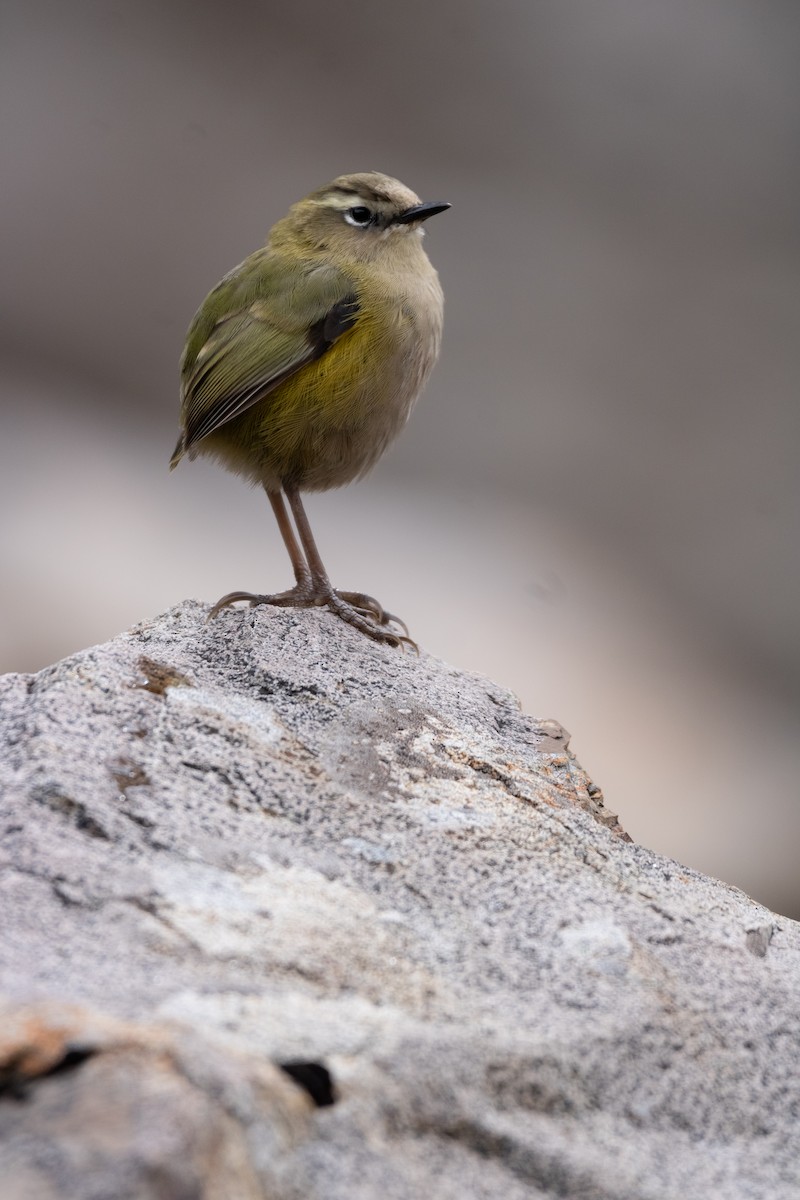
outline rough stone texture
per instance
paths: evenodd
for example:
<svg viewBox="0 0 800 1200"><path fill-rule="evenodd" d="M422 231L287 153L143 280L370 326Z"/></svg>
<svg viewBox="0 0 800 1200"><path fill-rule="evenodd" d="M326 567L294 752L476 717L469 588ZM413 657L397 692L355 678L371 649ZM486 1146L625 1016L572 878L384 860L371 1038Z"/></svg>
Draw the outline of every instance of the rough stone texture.
<svg viewBox="0 0 800 1200"><path fill-rule="evenodd" d="M203 606L191 603L33 676L0 680L1 866L0 1174L3 1200L300 1200L568 1197L573 1200L792 1199L800 1192L800 927L761 908L738 891L630 844L568 749L563 729L522 715L513 697L489 681L371 643L323 612L227 611L208 624Z"/></svg>

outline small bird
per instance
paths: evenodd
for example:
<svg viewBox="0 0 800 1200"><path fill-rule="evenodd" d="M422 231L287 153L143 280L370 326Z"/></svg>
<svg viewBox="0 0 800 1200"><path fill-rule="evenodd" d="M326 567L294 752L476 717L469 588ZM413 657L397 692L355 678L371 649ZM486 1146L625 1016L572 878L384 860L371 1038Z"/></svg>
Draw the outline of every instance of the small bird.
<svg viewBox="0 0 800 1200"><path fill-rule="evenodd" d="M210 616L239 601L285 607L323 606L371 638L393 646L412 643L405 624L367 593L334 590L324 567L300 495L341 486L367 473L404 425L438 357L443 322L443 296L438 277L422 246L423 222L451 206L443 202L425 202L397 180L376 172L342 175L300 200L271 228L266 244L225 276L204 301L191 324L181 362L180 436L169 466L173 469L184 455L206 454L266 490L294 570L295 587L275 594L228 593L213 606ZM284 495L295 521L293 530Z"/></svg>

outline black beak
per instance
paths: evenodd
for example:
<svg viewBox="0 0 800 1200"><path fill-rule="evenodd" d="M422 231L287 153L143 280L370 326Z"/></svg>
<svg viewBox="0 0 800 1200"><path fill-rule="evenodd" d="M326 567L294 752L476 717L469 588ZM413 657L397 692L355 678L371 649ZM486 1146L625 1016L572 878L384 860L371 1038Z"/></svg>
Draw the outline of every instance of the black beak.
<svg viewBox="0 0 800 1200"><path fill-rule="evenodd" d="M407 209L393 219L392 224L407 224L424 221L430 217L451 208L451 204L446 202L425 202Z"/></svg>

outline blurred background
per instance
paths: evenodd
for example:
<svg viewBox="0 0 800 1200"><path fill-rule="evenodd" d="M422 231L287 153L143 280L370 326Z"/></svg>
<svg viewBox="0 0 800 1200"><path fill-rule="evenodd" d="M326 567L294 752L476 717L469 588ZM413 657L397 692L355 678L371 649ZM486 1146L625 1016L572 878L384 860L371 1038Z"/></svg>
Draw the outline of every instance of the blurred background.
<svg viewBox="0 0 800 1200"><path fill-rule="evenodd" d="M401 4L314 1L2 0L0 15L3 228L0 456L1 670L32 671L192 596L211 601L230 589L277 590L292 579L266 498L202 460L166 471L177 428L177 363L191 314L217 279L253 249L291 202L340 172L373 169L396 175L427 199L452 201L453 209L430 223L426 247L441 274L448 303L443 358L407 430L367 482L309 499L310 517L335 583L371 591L404 617L424 649L513 687L530 713L559 719L572 733L574 748L635 840L734 883L781 912L799 917L800 542L800 340L800 6L793 0L409 0Z"/></svg>

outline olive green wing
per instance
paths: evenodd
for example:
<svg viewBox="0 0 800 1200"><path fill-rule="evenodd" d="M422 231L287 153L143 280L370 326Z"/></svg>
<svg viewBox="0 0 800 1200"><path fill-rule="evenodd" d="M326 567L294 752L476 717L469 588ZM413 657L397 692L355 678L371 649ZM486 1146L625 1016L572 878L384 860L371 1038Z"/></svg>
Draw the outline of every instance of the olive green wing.
<svg viewBox="0 0 800 1200"><path fill-rule="evenodd" d="M171 465L175 465L185 451L255 404L303 366L320 357L357 320L358 304L352 279L333 267L289 263L265 250L255 254L222 281L206 300L191 325L182 362L182 432Z"/></svg>

